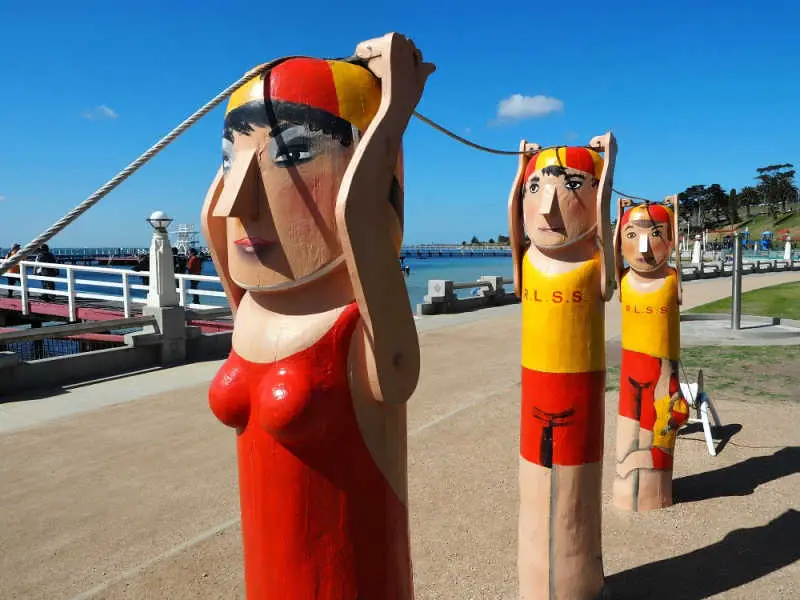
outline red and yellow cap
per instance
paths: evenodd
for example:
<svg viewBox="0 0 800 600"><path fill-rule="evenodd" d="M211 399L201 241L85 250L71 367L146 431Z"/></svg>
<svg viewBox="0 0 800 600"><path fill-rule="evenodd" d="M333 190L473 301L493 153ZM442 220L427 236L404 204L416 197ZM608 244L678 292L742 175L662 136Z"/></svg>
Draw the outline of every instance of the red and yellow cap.
<svg viewBox="0 0 800 600"><path fill-rule="evenodd" d="M603 159L596 151L583 147L559 147L545 149L533 155L528 163L525 174L525 181L533 173L549 166L559 166L576 169L592 175L599 180L602 175Z"/></svg>
<svg viewBox="0 0 800 600"><path fill-rule="evenodd" d="M673 220L673 212L671 208L660 204L639 204L625 211L622 216L621 223L623 226L630 221L646 221L667 223L671 224Z"/></svg>
<svg viewBox="0 0 800 600"><path fill-rule="evenodd" d="M310 106L330 113L352 124L361 131L365 130L377 112L381 96L379 81L367 69L347 62L309 58L292 58L277 65L266 74L269 81L265 83L265 76L258 77L249 82L232 94L227 105L226 114L251 101L281 101Z"/></svg>

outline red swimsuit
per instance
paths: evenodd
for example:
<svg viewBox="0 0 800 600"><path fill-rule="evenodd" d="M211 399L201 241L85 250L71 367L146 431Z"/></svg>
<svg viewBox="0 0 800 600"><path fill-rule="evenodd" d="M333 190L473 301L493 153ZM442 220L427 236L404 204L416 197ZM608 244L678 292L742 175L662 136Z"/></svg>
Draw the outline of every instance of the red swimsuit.
<svg viewBox="0 0 800 600"><path fill-rule="evenodd" d="M413 596L412 589L407 510L375 464L364 441L356 419L347 376L347 360L350 342L359 314L355 302L345 309L329 332L309 348L273 363L252 363L241 358L233 351L210 385L209 398L212 411L225 424L237 428L240 495L244 544L246 592L248 600L407 600Z"/></svg>

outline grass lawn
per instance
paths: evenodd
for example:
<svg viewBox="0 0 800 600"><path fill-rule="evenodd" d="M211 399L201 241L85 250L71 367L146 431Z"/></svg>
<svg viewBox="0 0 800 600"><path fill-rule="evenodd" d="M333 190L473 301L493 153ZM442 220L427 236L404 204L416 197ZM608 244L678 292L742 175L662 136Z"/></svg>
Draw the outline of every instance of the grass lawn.
<svg viewBox="0 0 800 600"><path fill-rule="evenodd" d="M800 346L695 346L681 349L681 359L686 376L691 382L695 381L699 369L703 369L705 390L713 397L747 401L800 401ZM606 390L619 390L619 366L608 367ZM684 370L679 370L680 381L685 382Z"/></svg>
<svg viewBox="0 0 800 600"><path fill-rule="evenodd" d="M742 295L742 314L793 319L800 320L800 282L790 282L747 292ZM693 308L686 312L695 313L730 313L732 300L730 297Z"/></svg>

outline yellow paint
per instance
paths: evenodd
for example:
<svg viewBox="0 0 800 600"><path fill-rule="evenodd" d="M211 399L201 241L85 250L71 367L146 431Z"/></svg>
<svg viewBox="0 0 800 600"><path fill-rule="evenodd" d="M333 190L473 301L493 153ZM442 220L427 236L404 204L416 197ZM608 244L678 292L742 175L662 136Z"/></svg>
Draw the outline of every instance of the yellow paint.
<svg viewBox="0 0 800 600"><path fill-rule="evenodd" d="M361 131L365 131L377 112L381 98L381 92L378 81L367 69L348 63L337 61L328 61L331 69L339 104L339 116L353 125Z"/></svg>
<svg viewBox="0 0 800 600"><path fill-rule="evenodd" d="M575 373L605 370L604 316L603 302L600 294L600 269L599 254L567 273L551 274L544 273L534 266L527 253L523 261L522 278L522 366L529 369L552 373Z"/></svg>
<svg viewBox="0 0 800 600"><path fill-rule="evenodd" d="M677 281L675 271L671 268L662 286L654 292L644 293L633 289L627 270L621 279L620 293L622 309L622 348L658 358L666 358L672 360L679 360L680 350L680 320L677 299Z"/></svg>
<svg viewBox="0 0 800 600"><path fill-rule="evenodd" d="M264 77L261 75L250 81L243 86L237 89L229 98L226 110L226 115L237 108L253 100L259 100L263 101L264 97Z"/></svg>
<svg viewBox="0 0 800 600"><path fill-rule="evenodd" d="M533 170L538 171L549 166L568 166L567 155L567 147L558 147L556 148L550 148L543 150L536 154L536 163ZM592 159L594 167L594 176L599 179L601 177L603 166L603 160L601 156L593 150L586 148L585 151L588 152Z"/></svg>
<svg viewBox="0 0 800 600"><path fill-rule="evenodd" d="M680 396L672 407L670 395L666 395L661 398L655 400L654 404L656 413L656 420L653 427L653 439L652 446L667 451L671 454L675 446L675 442L678 428L669 428L669 422L673 411L681 413L688 416L689 409L687 401Z"/></svg>

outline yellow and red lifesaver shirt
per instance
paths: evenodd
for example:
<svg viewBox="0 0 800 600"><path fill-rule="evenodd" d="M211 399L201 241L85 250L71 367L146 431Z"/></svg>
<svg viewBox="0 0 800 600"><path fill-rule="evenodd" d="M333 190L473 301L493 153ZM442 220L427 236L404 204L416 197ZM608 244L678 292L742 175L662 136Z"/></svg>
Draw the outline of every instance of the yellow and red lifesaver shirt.
<svg viewBox="0 0 800 600"><path fill-rule="evenodd" d="M561 465L578 465L597 462L602 459L603 443L605 368L604 304L600 292L600 261L599 254L566 273L548 274L535 267L527 254L523 259L522 278L522 375L521 456L530 462L544 466Z"/></svg>
<svg viewBox="0 0 800 600"><path fill-rule="evenodd" d="M675 270L670 268L662 286L657 290L650 292L640 292L630 284L629 270L623 274L620 287L620 296L622 307L622 348L656 357L678 361L680 353L680 321L678 303L678 285Z"/></svg>
<svg viewBox="0 0 800 600"><path fill-rule="evenodd" d="M625 272L621 280L620 295L622 310L622 356L619 415L639 421L642 428L650 430L654 433L652 452L654 469L672 469L672 456L677 430L688 418L688 404L681 398L673 404L670 397L680 391L677 370L680 353L680 317L678 303L678 284L675 271L671 267L662 285L652 292L640 292L630 284L629 270ZM669 394L659 398L655 398L655 387L661 373L663 359L670 360Z"/></svg>

